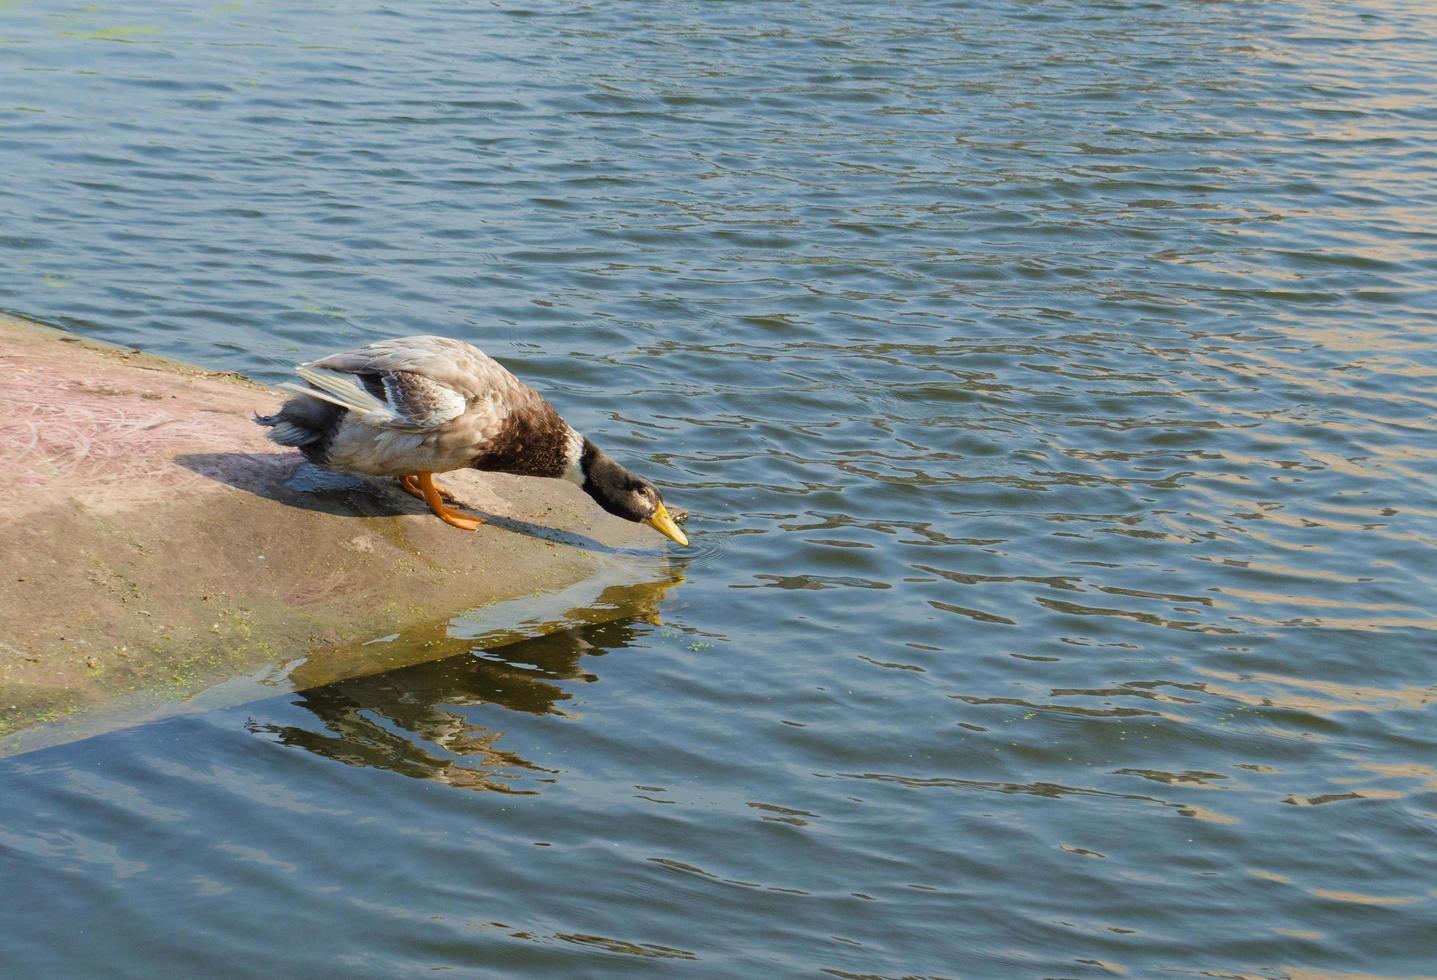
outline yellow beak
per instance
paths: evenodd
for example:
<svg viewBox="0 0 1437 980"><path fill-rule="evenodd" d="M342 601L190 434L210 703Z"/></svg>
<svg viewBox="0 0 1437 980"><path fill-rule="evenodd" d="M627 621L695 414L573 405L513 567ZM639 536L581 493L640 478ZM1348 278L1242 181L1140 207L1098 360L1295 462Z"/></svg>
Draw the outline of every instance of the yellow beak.
<svg viewBox="0 0 1437 980"><path fill-rule="evenodd" d="M654 514L649 518L648 523L660 532L682 546L687 546L689 542L686 536L669 514L661 501Z"/></svg>

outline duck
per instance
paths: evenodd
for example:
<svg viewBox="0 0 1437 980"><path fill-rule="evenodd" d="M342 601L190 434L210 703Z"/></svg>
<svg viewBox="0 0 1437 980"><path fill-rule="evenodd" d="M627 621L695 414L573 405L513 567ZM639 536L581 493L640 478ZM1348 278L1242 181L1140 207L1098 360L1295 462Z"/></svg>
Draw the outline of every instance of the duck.
<svg viewBox="0 0 1437 980"><path fill-rule="evenodd" d="M273 443L298 449L308 461L326 470L397 479L402 489L424 501L435 516L456 529L475 531L484 519L451 506L457 500L435 482L433 475L467 468L576 483L603 511L629 521L647 523L682 547L689 541L668 511L655 484L631 472L574 429L545 398L480 349L464 341L436 336L414 336L380 341L295 366L303 385L287 381L279 386L294 393L274 415L254 415Z"/></svg>

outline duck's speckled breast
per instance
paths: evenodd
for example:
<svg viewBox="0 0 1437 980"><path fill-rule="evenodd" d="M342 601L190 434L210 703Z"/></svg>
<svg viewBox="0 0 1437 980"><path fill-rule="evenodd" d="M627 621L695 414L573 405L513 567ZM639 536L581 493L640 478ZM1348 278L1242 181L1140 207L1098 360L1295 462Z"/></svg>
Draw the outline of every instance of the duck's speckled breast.
<svg viewBox="0 0 1437 980"><path fill-rule="evenodd" d="M575 462L582 440L547 401L530 389L524 401L502 421L496 432L483 443L468 465L478 469L519 475L556 478L563 477Z"/></svg>

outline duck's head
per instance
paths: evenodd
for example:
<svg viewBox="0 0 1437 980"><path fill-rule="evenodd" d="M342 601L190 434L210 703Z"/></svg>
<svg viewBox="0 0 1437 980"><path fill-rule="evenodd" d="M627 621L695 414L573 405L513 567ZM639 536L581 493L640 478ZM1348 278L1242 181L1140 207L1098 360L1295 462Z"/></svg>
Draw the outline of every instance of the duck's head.
<svg viewBox="0 0 1437 980"><path fill-rule="evenodd" d="M680 545L688 545L688 539L667 511L658 490L651 481L633 474L586 439L580 463L583 479L582 488L608 513L635 522L646 522Z"/></svg>

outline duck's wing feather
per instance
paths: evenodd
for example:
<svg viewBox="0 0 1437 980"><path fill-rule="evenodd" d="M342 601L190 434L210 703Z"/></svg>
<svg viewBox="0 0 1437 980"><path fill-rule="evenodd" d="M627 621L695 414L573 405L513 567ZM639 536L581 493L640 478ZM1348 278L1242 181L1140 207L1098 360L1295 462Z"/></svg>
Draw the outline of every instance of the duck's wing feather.
<svg viewBox="0 0 1437 980"><path fill-rule="evenodd" d="M346 408L365 423L384 428L419 430L435 428L464 414L476 402L484 402L486 413L528 389L503 367L469 344L440 337L415 337L384 341L301 365L296 370L311 387L287 386Z"/></svg>
<svg viewBox="0 0 1437 980"><path fill-rule="evenodd" d="M511 390L526 387L506 369L477 348L464 342L442 337L418 336L377 342L357 349L311 362L307 367L360 375L402 372L420 376L471 399L493 396L507 397Z"/></svg>

